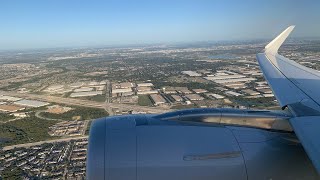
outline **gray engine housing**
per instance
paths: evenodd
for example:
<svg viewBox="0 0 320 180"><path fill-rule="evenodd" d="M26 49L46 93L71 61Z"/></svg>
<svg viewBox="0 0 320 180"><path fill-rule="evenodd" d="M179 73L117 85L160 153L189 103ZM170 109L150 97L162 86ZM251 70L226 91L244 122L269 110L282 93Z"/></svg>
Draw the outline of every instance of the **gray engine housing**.
<svg viewBox="0 0 320 180"><path fill-rule="evenodd" d="M215 179L244 179L291 179L319 179L318 175L300 143L292 132L268 129L248 127L225 123L221 123L223 118L231 114L236 121L244 121L253 117L239 110L234 110L230 114L230 110L204 109L181 111L159 115L139 115L117 116L95 120L92 124L90 132L87 165L87 178L97 180L101 179L110 180L146 180L181 179L185 180L192 179L210 180ZM260 111L260 113L255 113L255 117L261 117L265 122L268 116L278 119L285 118L285 114L276 115ZM208 119L214 119L214 122L207 122Z"/></svg>

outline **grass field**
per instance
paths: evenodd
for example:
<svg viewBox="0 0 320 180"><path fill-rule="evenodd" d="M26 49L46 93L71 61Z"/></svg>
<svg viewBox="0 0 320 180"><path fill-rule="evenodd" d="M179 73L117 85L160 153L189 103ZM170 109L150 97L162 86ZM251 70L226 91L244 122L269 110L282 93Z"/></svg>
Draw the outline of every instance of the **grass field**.
<svg viewBox="0 0 320 180"><path fill-rule="evenodd" d="M148 95L139 95L138 98L138 105L143 106L153 106L153 104Z"/></svg>
<svg viewBox="0 0 320 180"><path fill-rule="evenodd" d="M88 97L86 99L99 102L105 102L106 100L106 99L105 95L98 95L94 96Z"/></svg>

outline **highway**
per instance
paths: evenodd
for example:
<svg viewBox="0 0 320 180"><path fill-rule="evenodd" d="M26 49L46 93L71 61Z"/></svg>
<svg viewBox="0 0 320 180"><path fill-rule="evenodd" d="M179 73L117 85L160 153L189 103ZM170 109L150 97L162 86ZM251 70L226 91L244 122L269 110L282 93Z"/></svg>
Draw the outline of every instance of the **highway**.
<svg viewBox="0 0 320 180"><path fill-rule="evenodd" d="M26 93L20 93L13 91L0 91L0 95L5 95L12 96L29 99L43 101L56 103L63 104L79 106L87 107L91 107L104 109L109 112L112 108L122 110L131 110L150 113L161 113L170 111L170 109L169 108L159 107L146 107L137 105L129 104L111 103L101 102L72 98L61 97L49 95L42 95ZM110 112L111 116L114 112Z"/></svg>
<svg viewBox="0 0 320 180"><path fill-rule="evenodd" d="M88 136L79 136L75 137L71 137L59 139L49 140L44 141L40 141L32 143L19 144L10 146L5 146L3 149L4 151L9 150L16 148L24 148L32 146L40 145L46 143L51 143L67 141L75 140L79 139L88 138Z"/></svg>

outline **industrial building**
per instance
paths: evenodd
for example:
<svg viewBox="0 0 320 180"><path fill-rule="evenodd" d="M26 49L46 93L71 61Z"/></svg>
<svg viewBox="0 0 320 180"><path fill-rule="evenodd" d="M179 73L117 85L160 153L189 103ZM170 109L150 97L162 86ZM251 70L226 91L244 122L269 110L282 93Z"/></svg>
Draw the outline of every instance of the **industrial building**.
<svg viewBox="0 0 320 180"><path fill-rule="evenodd" d="M135 88L135 84L130 82L123 82L121 83L113 83L112 86L112 97L114 97L129 96L134 95L134 93L132 89L134 86Z"/></svg>
<svg viewBox="0 0 320 180"><path fill-rule="evenodd" d="M263 94L263 97L274 97L274 94Z"/></svg>
<svg viewBox="0 0 320 180"><path fill-rule="evenodd" d="M166 103L166 101L161 95L157 94L154 94L150 95L151 98L154 103L154 105L157 105L155 106L160 105Z"/></svg>
<svg viewBox="0 0 320 180"><path fill-rule="evenodd" d="M138 83L136 89L138 95L151 94L157 94L158 92L158 90L155 90L153 87L155 86L151 83Z"/></svg>
<svg viewBox="0 0 320 180"><path fill-rule="evenodd" d="M265 81L262 81L258 82L254 82L259 86L267 86L267 82Z"/></svg>
<svg viewBox="0 0 320 180"><path fill-rule="evenodd" d="M167 94L175 94L178 92L175 90L171 89L163 88L163 92Z"/></svg>
<svg viewBox="0 0 320 180"><path fill-rule="evenodd" d="M186 88L187 89L182 89L178 90L179 93L186 94L192 94L193 92L189 90Z"/></svg>
<svg viewBox="0 0 320 180"><path fill-rule="evenodd" d="M236 92L230 91L226 91L225 94L229 96L242 96L242 94Z"/></svg>
<svg viewBox="0 0 320 180"><path fill-rule="evenodd" d="M216 99L221 99L225 98L225 96L219 95L220 94L210 93L205 94L209 97L212 97Z"/></svg>
<svg viewBox="0 0 320 180"><path fill-rule="evenodd" d="M241 91L247 94L253 96L261 94L260 93L256 91L248 89L243 90Z"/></svg>
<svg viewBox="0 0 320 180"><path fill-rule="evenodd" d="M163 88L163 92L167 94L173 94L186 92L184 93L188 94L193 93L186 87L178 87L166 86L164 87Z"/></svg>
<svg viewBox="0 0 320 180"><path fill-rule="evenodd" d="M159 92L156 90L149 90L147 91L141 91L137 92L137 95L141 95L150 94L156 94Z"/></svg>
<svg viewBox="0 0 320 180"><path fill-rule="evenodd" d="M264 94L271 94L272 92L273 91L269 88L266 88L262 89L257 89L258 91Z"/></svg>
<svg viewBox="0 0 320 180"><path fill-rule="evenodd" d="M218 75L205 77L205 79L213 81L220 80L236 79L239 79L247 77L243 75L231 75L225 74L223 75Z"/></svg>
<svg viewBox="0 0 320 180"><path fill-rule="evenodd" d="M28 100L24 99L16 102L13 103L20 106L33 107L40 107L44 106L49 105L49 103L40 101L32 100Z"/></svg>
<svg viewBox="0 0 320 180"><path fill-rule="evenodd" d="M197 94L189 94L185 95L189 100L194 101L204 100L205 99L201 96Z"/></svg>
<svg viewBox="0 0 320 180"><path fill-rule="evenodd" d="M193 89L191 90L198 94L203 93L209 92L207 90L203 89Z"/></svg>
<svg viewBox="0 0 320 180"><path fill-rule="evenodd" d="M97 89L95 90L104 90L106 87L106 85L97 85L99 86L93 86Z"/></svg>
<svg viewBox="0 0 320 180"><path fill-rule="evenodd" d="M226 71L225 70L221 71L217 71L214 75L209 75L206 77L203 78L214 82L220 84L229 88L236 89L241 89L246 88L245 82L255 81L257 79L250 77L246 77L246 76L242 74L238 74L230 71Z"/></svg>
<svg viewBox="0 0 320 180"><path fill-rule="evenodd" d="M171 96L176 102L180 102L184 100L183 99L181 96L177 95L171 95Z"/></svg>
<svg viewBox="0 0 320 180"><path fill-rule="evenodd" d="M134 85L136 84L134 84L130 82L124 82L120 83L113 83L112 85L112 89L128 89L136 86Z"/></svg>
<svg viewBox="0 0 320 180"><path fill-rule="evenodd" d="M243 89L248 87L243 83L235 82L237 83L226 83L221 85L225 85L223 86L233 89Z"/></svg>
<svg viewBox="0 0 320 180"><path fill-rule="evenodd" d="M152 87L155 86L151 83L138 83L137 86L140 87Z"/></svg>
<svg viewBox="0 0 320 180"><path fill-rule="evenodd" d="M257 80L254 78L237 78L235 79L228 79L216 80L212 80L216 83L221 84L227 83L238 82L247 82Z"/></svg>
<svg viewBox="0 0 320 180"><path fill-rule="evenodd" d="M112 89L112 94L119 94L123 93L132 92L132 89L130 88L127 88L123 89Z"/></svg>
<svg viewBox="0 0 320 180"><path fill-rule="evenodd" d="M139 86L135 89L139 92L144 91L148 91L153 90L153 88L148 86Z"/></svg>
<svg viewBox="0 0 320 180"><path fill-rule="evenodd" d="M81 97L92 96L101 95L104 93L101 91L90 91L86 92L78 92L72 93L71 92L70 97Z"/></svg>
<svg viewBox="0 0 320 180"><path fill-rule="evenodd" d="M185 74L192 77L198 77L202 76L202 75L194 71L182 71L182 74Z"/></svg>

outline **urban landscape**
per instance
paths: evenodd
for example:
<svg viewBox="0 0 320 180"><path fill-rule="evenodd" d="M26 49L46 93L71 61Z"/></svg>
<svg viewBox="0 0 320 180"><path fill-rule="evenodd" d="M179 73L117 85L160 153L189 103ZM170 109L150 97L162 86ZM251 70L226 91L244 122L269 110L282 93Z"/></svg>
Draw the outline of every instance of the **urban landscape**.
<svg viewBox="0 0 320 180"><path fill-rule="evenodd" d="M180 109L193 108L228 108L251 109L269 109L276 110L280 108L259 67L255 54L262 51L267 41L257 40L257 41L175 44L147 45L143 46L59 49L47 49L27 51L0 51L0 179L85 179L86 156L90 124L95 119L114 115L135 114L151 114L168 112ZM308 67L320 70L320 40L311 40L291 39L281 48L279 53Z"/></svg>

